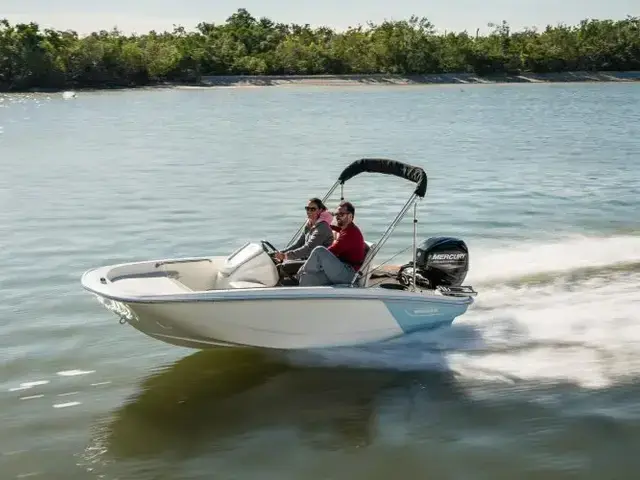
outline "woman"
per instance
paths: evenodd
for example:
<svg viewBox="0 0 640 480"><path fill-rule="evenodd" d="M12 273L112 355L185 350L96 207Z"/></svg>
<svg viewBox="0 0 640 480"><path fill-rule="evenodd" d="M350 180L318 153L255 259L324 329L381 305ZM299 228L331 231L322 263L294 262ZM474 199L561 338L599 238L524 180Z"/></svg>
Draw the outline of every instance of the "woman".
<svg viewBox="0 0 640 480"><path fill-rule="evenodd" d="M333 242L334 238L333 231L330 226L333 217L321 200L317 198L313 198L308 201L306 207L307 221L305 225L304 230L296 242L290 247L276 254L276 258L281 261L288 260L303 260L309 257L312 250L317 246L322 246L329 247Z"/></svg>

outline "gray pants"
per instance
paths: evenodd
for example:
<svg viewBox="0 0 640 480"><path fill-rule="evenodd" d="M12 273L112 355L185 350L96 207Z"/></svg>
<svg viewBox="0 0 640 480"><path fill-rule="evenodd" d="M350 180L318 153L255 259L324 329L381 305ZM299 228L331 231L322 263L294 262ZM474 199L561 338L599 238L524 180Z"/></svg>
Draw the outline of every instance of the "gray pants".
<svg viewBox="0 0 640 480"><path fill-rule="evenodd" d="M299 270L298 274L300 286L315 286L350 283L356 272L351 266L344 263L334 255L324 246L317 246L312 251L309 257Z"/></svg>

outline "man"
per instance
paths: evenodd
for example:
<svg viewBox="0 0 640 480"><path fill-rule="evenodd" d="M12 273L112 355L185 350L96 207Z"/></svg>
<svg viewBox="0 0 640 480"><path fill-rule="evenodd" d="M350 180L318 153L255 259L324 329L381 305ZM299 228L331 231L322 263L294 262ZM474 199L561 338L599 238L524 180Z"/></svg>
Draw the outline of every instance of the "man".
<svg viewBox="0 0 640 480"><path fill-rule="evenodd" d="M327 248L319 245L313 249L309 257L299 270L298 275L300 286L313 286L350 283L356 272L362 264L365 257L366 245L361 231L354 223L355 207L349 202L341 202L334 216L337 224L330 227L338 233L333 243Z"/></svg>

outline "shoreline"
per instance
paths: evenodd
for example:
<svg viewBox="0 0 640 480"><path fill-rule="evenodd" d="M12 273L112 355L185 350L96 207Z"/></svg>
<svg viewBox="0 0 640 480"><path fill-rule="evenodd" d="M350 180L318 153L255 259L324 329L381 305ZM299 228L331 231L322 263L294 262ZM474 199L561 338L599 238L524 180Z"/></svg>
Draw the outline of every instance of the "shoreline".
<svg viewBox="0 0 640 480"><path fill-rule="evenodd" d="M191 86L215 87L220 86L273 86L296 85L319 86L361 86L366 85L393 86L452 84L462 85L477 84L526 83L619 82L631 82L640 81L640 71L600 72L581 72L565 72L537 74L533 73L493 75L480 76L475 74L455 73L411 75L365 74L339 75L283 75L263 76L253 75L202 76L200 83Z"/></svg>
<svg viewBox="0 0 640 480"><path fill-rule="evenodd" d="M578 72L535 73L488 75L484 76L467 73L454 73L411 75L363 74L329 75L325 74L311 75L209 75L200 77L200 81L186 82L172 82L166 81L144 85L69 86L65 88L34 88L10 91L0 90L0 93L57 93L67 91L103 91L110 90L194 88L239 87L296 86L342 87L347 86L405 86L428 85L449 85L532 84L567 83L619 83L640 82L640 71Z"/></svg>

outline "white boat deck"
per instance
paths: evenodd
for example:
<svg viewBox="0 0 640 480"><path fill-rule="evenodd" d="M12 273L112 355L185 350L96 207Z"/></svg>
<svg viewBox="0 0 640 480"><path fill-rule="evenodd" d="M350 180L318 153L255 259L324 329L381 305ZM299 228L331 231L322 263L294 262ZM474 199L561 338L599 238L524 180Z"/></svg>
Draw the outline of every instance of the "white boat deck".
<svg viewBox="0 0 640 480"><path fill-rule="evenodd" d="M120 291L127 294L140 295L168 295L183 294L193 291L180 282L169 277L131 277L129 278L117 280L114 284Z"/></svg>

